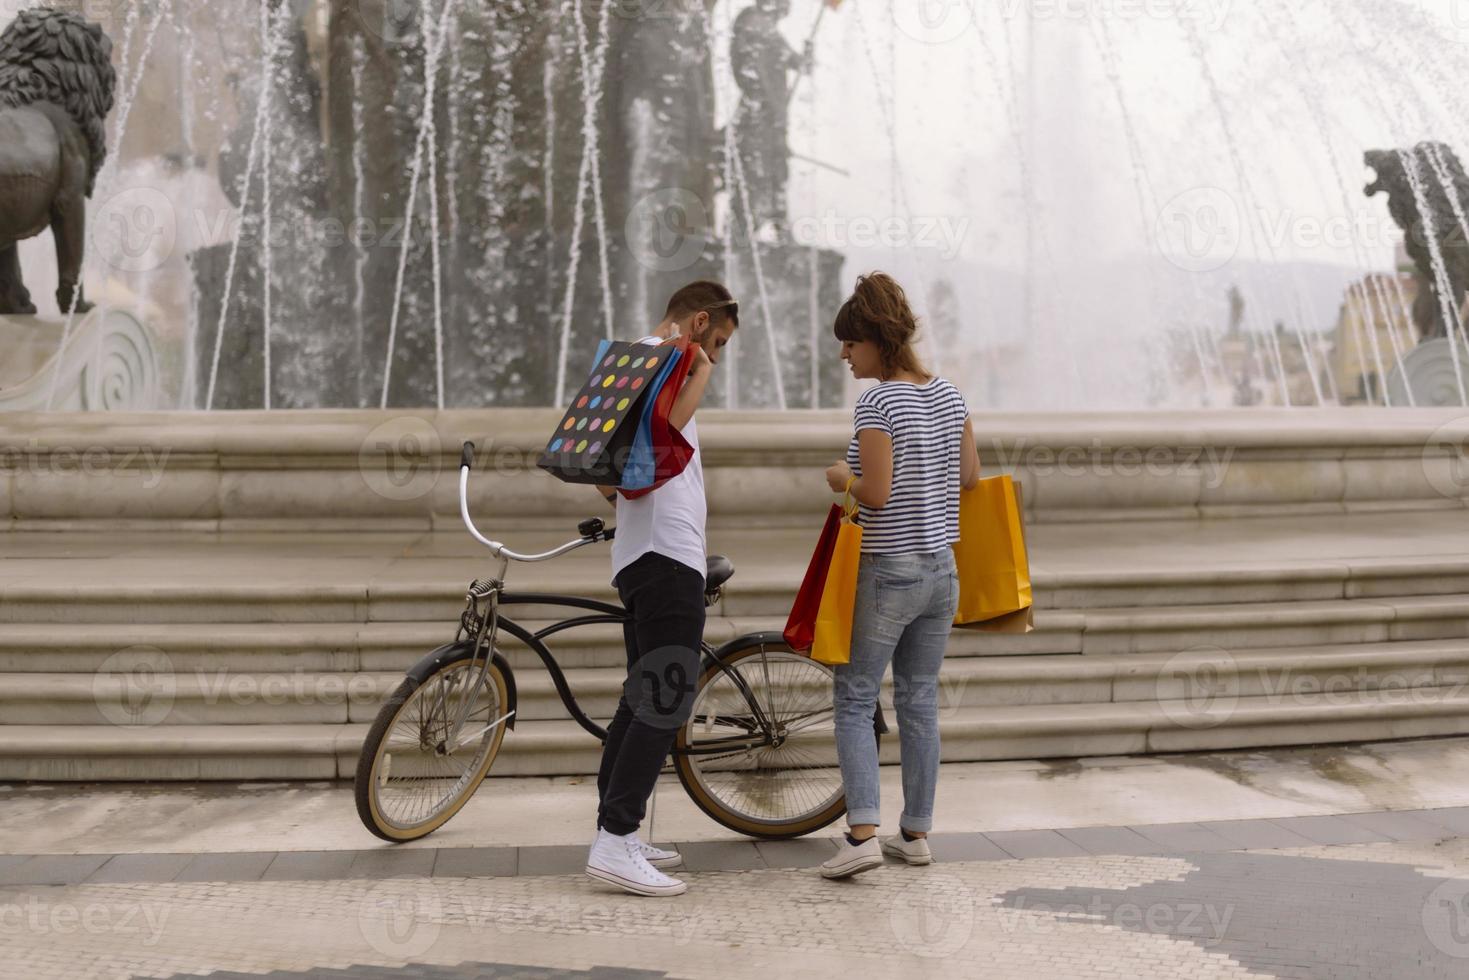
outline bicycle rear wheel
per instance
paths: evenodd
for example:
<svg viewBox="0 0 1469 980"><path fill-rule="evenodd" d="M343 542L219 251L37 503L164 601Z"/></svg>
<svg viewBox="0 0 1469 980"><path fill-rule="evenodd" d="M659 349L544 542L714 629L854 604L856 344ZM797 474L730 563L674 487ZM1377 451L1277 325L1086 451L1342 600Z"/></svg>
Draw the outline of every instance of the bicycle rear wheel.
<svg viewBox="0 0 1469 980"><path fill-rule="evenodd" d="M756 643L725 656L727 671L714 664L701 675L691 717L679 731L674 757L676 770L685 789L699 808L722 826L750 836L775 840L800 836L827 826L845 812L845 798L836 756L831 668L794 652L783 643Z"/></svg>
<svg viewBox="0 0 1469 980"><path fill-rule="evenodd" d="M357 811L367 829L384 840L399 842L421 838L446 823L472 796L497 756L504 736L508 685L499 664L491 660L478 691L470 691L484 660L471 658L469 645L464 643L462 654L443 662L421 681L410 674L383 706L368 733L358 763L354 787ZM445 742L452 723L467 700L471 700L456 745L451 749Z"/></svg>

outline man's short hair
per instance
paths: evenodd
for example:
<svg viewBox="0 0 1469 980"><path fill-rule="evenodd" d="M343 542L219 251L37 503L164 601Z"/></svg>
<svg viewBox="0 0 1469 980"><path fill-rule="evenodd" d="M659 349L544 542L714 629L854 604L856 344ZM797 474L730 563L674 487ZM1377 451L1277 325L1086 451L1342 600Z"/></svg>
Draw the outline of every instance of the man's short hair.
<svg viewBox="0 0 1469 980"><path fill-rule="evenodd" d="M663 318L677 320L699 312L709 312L712 322L726 320L738 328L738 304L728 289L720 283L709 281L695 281L677 290L670 299Z"/></svg>

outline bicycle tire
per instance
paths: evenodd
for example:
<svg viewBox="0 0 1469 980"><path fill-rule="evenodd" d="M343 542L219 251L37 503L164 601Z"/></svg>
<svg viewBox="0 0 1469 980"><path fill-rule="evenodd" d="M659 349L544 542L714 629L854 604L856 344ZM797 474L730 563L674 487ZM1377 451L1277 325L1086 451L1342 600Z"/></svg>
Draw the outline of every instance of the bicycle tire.
<svg viewBox="0 0 1469 980"><path fill-rule="evenodd" d="M452 796L423 820L406 825L388 819L376 795L381 786L381 766L383 751L388 735L416 693L455 670L464 669L471 657L468 645L463 645L463 652L444 661L421 678L412 673L395 689L378 713L365 739L354 777L354 795L359 816L365 827L377 837L395 843L420 839L442 826L462 808L474 794L496 759L503 742L506 725L500 722L488 735L490 744ZM486 677L487 689L494 692L497 705L504 707L510 700L509 686L500 664L493 659L488 666Z"/></svg>
<svg viewBox="0 0 1469 980"><path fill-rule="evenodd" d="M700 768L697 757L687 752L693 743L692 733L700 721L698 694L718 678L728 676L716 663L701 673L694 714L679 730L674 751L675 770L685 790L698 808L720 825L745 835L761 839L778 840L799 837L828 826L846 812L845 793L840 791L828 803L785 819L755 817L728 804L712 786ZM753 642L750 646L738 649L724 657L724 664L738 671L741 662L765 654L775 654L784 662L806 664L815 672L824 671L827 676L826 697L830 699L829 669L779 642ZM840 774L838 769L834 777L840 787Z"/></svg>

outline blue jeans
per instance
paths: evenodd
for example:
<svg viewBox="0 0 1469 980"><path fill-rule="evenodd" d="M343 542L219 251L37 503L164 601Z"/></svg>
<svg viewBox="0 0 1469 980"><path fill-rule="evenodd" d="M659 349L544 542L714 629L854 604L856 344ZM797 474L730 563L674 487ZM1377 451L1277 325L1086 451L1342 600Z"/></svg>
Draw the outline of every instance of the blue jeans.
<svg viewBox="0 0 1469 980"><path fill-rule="evenodd" d="M894 678L894 705L899 729L904 807L899 826L913 833L930 831L940 756L938 720L938 677L957 608L959 587L952 549L937 552L896 555L863 554L860 560L850 663L834 667L835 736L846 796L848 825L879 824L879 774L874 719L882 677L891 661Z"/></svg>

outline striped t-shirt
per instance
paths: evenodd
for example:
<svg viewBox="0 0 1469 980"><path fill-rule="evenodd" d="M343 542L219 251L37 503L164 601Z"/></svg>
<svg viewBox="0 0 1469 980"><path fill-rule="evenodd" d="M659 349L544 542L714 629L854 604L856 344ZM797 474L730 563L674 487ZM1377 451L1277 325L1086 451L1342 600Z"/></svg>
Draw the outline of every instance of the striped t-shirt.
<svg viewBox="0 0 1469 980"><path fill-rule="evenodd" d="M949 381L936 377L924 385L895 381L883 382L863 392L855 403L854 432L846 458L854 475L861 477L858 431L877 428L892 437L893 471L891 492L886 505L879 510L860 505L860 522L863 528L862 549L863 553L897 554L938 552L959 539L960 446L968 409L961 392Z"/></svg>

